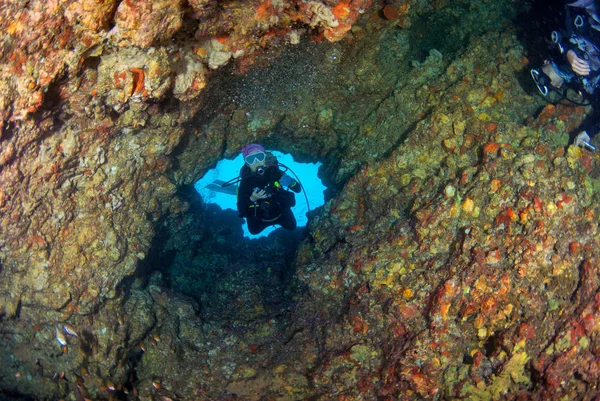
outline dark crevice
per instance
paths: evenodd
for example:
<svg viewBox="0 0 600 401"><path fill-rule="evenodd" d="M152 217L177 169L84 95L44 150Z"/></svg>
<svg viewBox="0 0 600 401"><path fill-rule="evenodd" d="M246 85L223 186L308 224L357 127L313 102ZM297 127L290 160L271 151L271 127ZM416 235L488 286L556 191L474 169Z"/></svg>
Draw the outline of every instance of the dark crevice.
<svg viewBox="0 0 600 401"><path fill-rule="evenodd" d="M37 398L22 394L18 392L11 391L3 389L0 389L0 401L35 401L38 399Z"/></svg>
<svg viewBox="0 0 600 401"><path fill-rule="evenodd" d="M124 0L117 0L113 10L109 18L107 18L108 23L107 30L108 31L112 30L116 25L115 17L120 4Z"/></svg>
<svg viewBox="0 0 600 401"><path fill-rule="evenodd" d="M490 335L484 344L484 353L487 358L494 356L501 348L501 336L497 333L492 333L494 334Z"/></svg>
<svg viewBox="0 0 600 401"><path fill-rule="evenodd" d="M399 136L395 143L391 146L389 150L383 154L382 159L384 160L388 158L393 152L397 150L400 145L402 145L411 134L413 132L414 132L420 122L425 120L429 120L433 111L433 108L428 108L424 113L423 117L415 121L406 128L402 135Z"/></svg>
<svg viewBox="0 0 600 401"><path fill-rule="evenodd" d="M189 204L189 210L180 216L172 217L175 221L164 221L157 224L158 231L146 258L138 267L135 276L146 280L155 270L162 273L162 285L175 292L192 298L200 304L198 315L204 320L226 323L248 321L259 319L284 319L294 308L294 303L299 287L295 282L294 261L296 249L302 237L303 227L291 232L280 229L263 238L251 240L243 237L242 226L244 220L239 218L236 211L222 210L216 205L205 205L193 185L180 187L178 197ZM263 309L262 313L250 313L254 306Z"/></svg>

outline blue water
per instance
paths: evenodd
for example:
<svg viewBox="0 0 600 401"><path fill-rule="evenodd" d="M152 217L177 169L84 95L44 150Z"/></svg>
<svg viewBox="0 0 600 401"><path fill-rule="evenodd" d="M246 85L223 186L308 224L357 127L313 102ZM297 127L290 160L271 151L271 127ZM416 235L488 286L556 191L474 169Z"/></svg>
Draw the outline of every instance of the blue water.
<svg viewBox="0 0 600 401"><path fill-rule="evenodd" d="M236 196L212 191L206 188L207 185L216 180L227 181L238 176L240 170L243 164L243 157L241 154L233 160L224 159L218 162L216 167L206 173L204 177L195 183L195 187L198 192L206 203L215 203L220 206L222 210L229 209L236 210ZM279 162L290 168L298 177L307 195L311 210L324 204L324 191L326 188L318 177L317 172L321 163L299 163L295 161L291 155L273 151ZM305 226L307 222L307 215L308 209L306 200L302 192L296 195L296 205L292 210L294 213L299 227ZM245 237L250 238L257 238L268 235L280 226L269 227L257 235L253 235L248 232L246 223L243 227ZM291 172L287 172L291 177L295 178Z"/></svg>

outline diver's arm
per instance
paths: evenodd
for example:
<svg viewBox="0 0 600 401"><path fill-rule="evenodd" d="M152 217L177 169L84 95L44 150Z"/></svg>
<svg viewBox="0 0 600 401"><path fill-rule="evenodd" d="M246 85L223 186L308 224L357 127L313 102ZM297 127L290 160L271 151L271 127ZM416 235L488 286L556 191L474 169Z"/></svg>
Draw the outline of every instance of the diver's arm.
<svg viewBox="0 0 600 401"><path fill-rule="evenodd" d="M579 58L574 50L568 50L566 57L573 71L577 74L581 76L586 76L590 74L590 68L589 63L585 60Z"/></svg>
<svg viewBox="0 0 600 401"><path fill-rule="evenodd" d="M574 145L578 146L582 146L590 150L596 150L591 145L591 139L600 132L600 123L596 123L594 124L590 124L586 126L582 127L583 129L574 139Z"/></svg>
<svg viewBox="0 0 600 401"><path fill-rule="evenodd" d="M582 10L576 6L570 5L566 5L565 30L552 31L552 41L557 45L560 52L566 58L571 69L577 74L581 76L586 76L590 74L590 68L589 64L584 58L583 52L579 48L578 42L582 40L580 28L576 23L576 20L580 19L585 22L584 18L585 12L582 16Z"/></svg>
<svg viewBox="0 0 600 401"><path fill-rule="evenodd" d="M284 187L286 187L294 192L298 193L301 191L301 187L299 183L294 179L288 175L287 174L283 174L281 178L279 179L279 183Z"/></svg>

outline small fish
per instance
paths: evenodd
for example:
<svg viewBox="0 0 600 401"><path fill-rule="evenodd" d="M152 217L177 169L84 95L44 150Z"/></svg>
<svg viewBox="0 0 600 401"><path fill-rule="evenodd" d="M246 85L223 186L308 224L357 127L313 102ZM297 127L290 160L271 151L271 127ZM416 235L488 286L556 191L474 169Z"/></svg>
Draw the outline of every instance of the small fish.
<svg viewBox="0 0 600 401"><path fill-rule="evenodd" d="M87 391L86 387L81 384L76 384L76 386L77 392L83 396L87 396Z"/></svg>
<svg viewBox="0 0 600 401"><path fill-rule="evenodd" d="M61 346L65 346L67 345L67 341L61 329L60 331L60 326L57 326L56 329L56 339Z"/></svg>
<svg viewBox="0 0 600 401"><path fill-rule="evenodd" d="M115 389L115 385L111 380L107 380L106 385L108 389L110 392L114 392L116 388Z"/></svg>
<svg viewBox="0 0 600 401"><path fill-rule="evenodd" d="M78 384L75 385L75 390L74 390L76 398L76 401L85 401L89 400L87 390L84 385Z"/></svg>
<svg viewBox="0 0 600 401"><path fill-rule="evenodd" d="M78 337L78 335L74 328L69 324L65 323L63 326L63 329L66 334L76 337Z"/></svg>
<svg viewBox="0 0 600 401"><path fill-rule="evenodd" d="M157 343L161 341L160 336L157 334L153 334L152 337Z"/></svg>
<svg viewBox="0 0 600 401"><path fill-rule="evenodd" d="M157 389L158 390L160 390L162 388L160 383L157 381L153 381L152 383L153 387Z"/></svg>
<svg viewBox="0 0 600 401"><path fill-rule="evenodd" d="M144 343L142 343L144 342L140 343L140 349L144 352L146 351L146 347Z"/></svg>

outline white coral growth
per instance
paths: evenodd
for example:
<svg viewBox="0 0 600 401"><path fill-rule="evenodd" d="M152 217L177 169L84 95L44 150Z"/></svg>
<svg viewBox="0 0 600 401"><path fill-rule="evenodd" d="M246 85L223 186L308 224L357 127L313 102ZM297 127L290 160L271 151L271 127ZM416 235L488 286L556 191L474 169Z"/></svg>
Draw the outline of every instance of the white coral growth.
<svg viewBox="0 0 600 401"><path fill-rule="evenodd" d="M226 50L225 45L221 43L216 39L212 39L207 47L209 58L209 67L212 69L216 69L225 64L226 64L233 55L231 51Z"/></svg>
<svg viewBox="0 0 600 401"><path fill-rule="evenodd" d="M311 1L307 3L310 7L312 12L312 16L310 24L313 28L320 25L326 29L338 27L339 22L336 18L332 10L321 2Z"/></svg>

